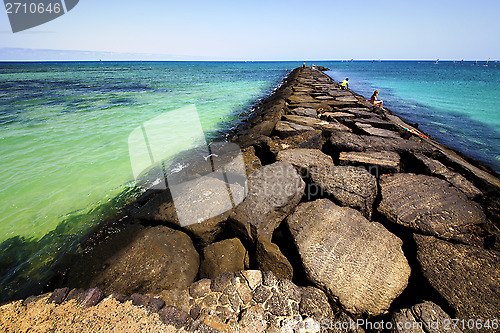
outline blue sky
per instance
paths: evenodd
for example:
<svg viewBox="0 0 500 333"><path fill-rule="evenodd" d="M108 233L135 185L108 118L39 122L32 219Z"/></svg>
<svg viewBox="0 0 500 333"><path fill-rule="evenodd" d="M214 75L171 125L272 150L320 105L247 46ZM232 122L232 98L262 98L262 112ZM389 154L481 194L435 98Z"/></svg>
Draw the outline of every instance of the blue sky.
<svg viewBox="0 0 500 333"><path fill-rule="evenodd" d="M119 53L125 58L148 57L137 53L150 54L159 59L280 60L381 59L488 59L500 59L500 45L498 41L500 0L474 1L451 0L387 1L325 1L313 0L307 1L289 0L217 1L123 0L80 0L79 4L65 15L45 24L13 35L5 12L0 14L0 60L17 60L26 57L41 60L91 57L120 58ZM39 51L35 49L89 51L102 53L63 53Z"/></svg>

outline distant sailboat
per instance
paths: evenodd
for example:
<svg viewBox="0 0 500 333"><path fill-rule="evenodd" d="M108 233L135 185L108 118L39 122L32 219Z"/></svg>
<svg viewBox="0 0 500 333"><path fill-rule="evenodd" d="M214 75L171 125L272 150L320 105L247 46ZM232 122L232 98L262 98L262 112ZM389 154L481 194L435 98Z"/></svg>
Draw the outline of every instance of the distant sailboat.
<svg viewBox="0 0 500 333"><path fill-rule="evenodd" d="M488 66L488 64L490 60L490 59L489 57L487 61L484 65L484 66Z"/></svg>
<svg viewBox="0 0 500 333"><path fill-rule="evenodd" d="M437 59L434 64L438 64L439 60L440 59Z"/></svg>

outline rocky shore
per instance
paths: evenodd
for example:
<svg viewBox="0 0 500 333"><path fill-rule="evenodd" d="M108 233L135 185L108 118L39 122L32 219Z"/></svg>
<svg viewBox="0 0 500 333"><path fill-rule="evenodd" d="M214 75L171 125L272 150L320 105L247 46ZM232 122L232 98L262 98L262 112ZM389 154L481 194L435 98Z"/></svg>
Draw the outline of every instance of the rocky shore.
<svg viewBox="0 0 500 333"><path fill-rule="evenodd" d="M495 173L476 162L436 142L386 109L375 107L362 96L344 89L322 72L308 67L293 70L277 90L258 105L254 114L230 139L241 148L247 176L247 193L243 201L230 210L201 222L181 227L170 191L149 191L115 221L101 227L82 244L82 252L70 269L59 277L52 292L3 305L0 309L0 330L7 332L93 332L98 331L159 332L496 332L500 326L500 181Z"/></svg>

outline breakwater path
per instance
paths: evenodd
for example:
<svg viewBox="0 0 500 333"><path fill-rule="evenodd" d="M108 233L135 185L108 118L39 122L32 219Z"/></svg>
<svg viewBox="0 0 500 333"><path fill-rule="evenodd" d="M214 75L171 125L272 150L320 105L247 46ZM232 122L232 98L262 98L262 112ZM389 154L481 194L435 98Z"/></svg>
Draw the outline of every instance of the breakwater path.
<svg viewBox="0 0 500 333"><path fill-rule="evenodd" d="M418 331L493 332L498 330L500 315L499 202L500 181L490 170L433 140L386 109L375 107L362 96L341 87L321 71L309 68L298 68L291 72L279 89L258 105L253 116L229 138L241 148L247 178L245 199L232 209L196 224L181 227L170 191L150 191L115 222L103 227L92 237L94 246L87 248L82 243L83 253L60 279L60 288L50 293L7 304L0 308L0 327L6 331L93 330L212 332L346 332L380 331L405 332L410 328L421 327ZM185 191L184 201L190 201L190 191Z"/></svg>

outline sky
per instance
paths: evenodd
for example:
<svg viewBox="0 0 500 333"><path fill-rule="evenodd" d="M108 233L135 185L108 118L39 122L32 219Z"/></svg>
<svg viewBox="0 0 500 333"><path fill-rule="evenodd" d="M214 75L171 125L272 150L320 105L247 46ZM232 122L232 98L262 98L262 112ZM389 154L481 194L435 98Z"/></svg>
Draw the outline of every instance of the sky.
<svg viewBox="0 0 500 333"><path fill-rule="evenodd" d="M0 13L0 60L73 60L102 58L106 60L122 59L189 60L300 60L387 59L428 59L471 60L500 59L500 45L498 38L500 31L500 0L473 1L455 0L420 0L416 1L394 0L366 1L308 0L254 0L250 1L196 0L173 1L169 0L80 0L77 6L64 15L40 26L22 32L12 33L6 12Z"/></svg>

